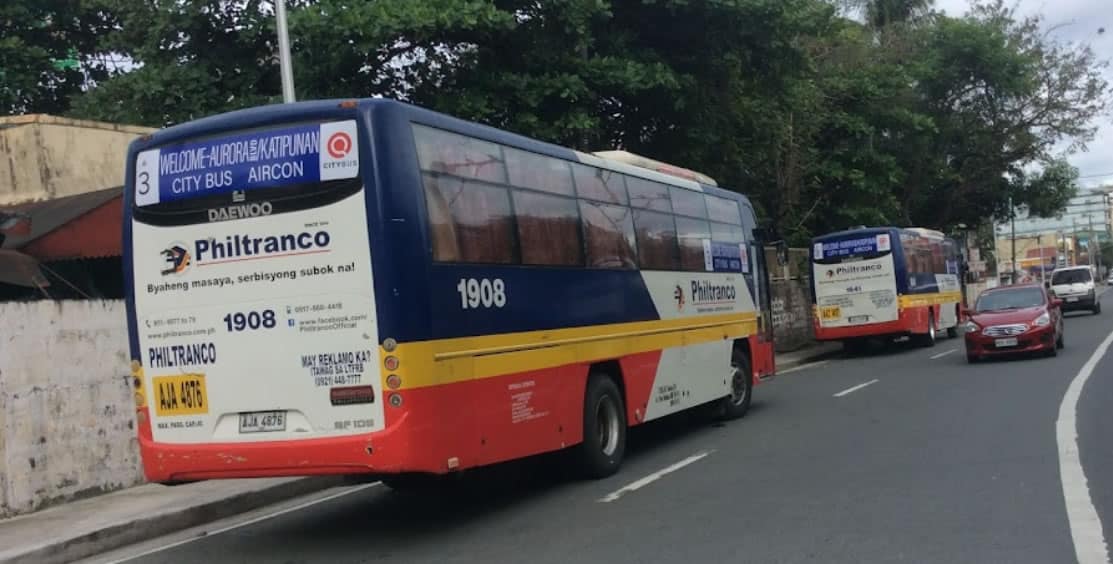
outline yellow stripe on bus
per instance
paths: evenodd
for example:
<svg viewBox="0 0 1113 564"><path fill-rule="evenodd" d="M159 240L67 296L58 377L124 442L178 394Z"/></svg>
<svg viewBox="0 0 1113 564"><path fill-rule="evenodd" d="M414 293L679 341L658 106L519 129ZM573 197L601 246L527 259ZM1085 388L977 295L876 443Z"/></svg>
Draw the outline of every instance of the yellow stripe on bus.
<svg viewBox="0 0 1113 564"><path fill-rule="evenodd" d="M704 343L718 340L743 338L757 332L757 315L750 313L614 324L425 341L398 344L393 352L381 351L382 359L391 354L399 360L398 374L402 382L400 390L473 380L576 363L592 362L672 347ZM389 373L383 372L384 383Z"/></svg>
<svg viewBox="0 0 1113 564"><path fill-rule="evenodd" d="M901 308L916 307L920 307L953 303L957 303L961 301L962 295L960 291L955 291L951 292L947 292L924 294L901 295L899 298L899 304Z"/></svg>

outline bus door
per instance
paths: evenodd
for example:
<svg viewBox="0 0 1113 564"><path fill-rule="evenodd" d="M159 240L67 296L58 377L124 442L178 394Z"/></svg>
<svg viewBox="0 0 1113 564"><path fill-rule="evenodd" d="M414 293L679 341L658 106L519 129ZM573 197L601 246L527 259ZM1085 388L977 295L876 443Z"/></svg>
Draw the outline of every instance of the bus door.
<svg viewBox="0 0 1113 564"><path fill-rule="evenodd" d="M760 376L772 375L775 371L774 352L774 330L772 320L772 312L769 267L766 263L765 244L764 237L758 235L761 231L756 228L756 219L752 206L747 202L742 202L743 209L743 221L747 229L752 235L747 238L750 251L750 268L746 278L753 294L756 309L758 326L756 348L752 360L754 373Z"/></svg>

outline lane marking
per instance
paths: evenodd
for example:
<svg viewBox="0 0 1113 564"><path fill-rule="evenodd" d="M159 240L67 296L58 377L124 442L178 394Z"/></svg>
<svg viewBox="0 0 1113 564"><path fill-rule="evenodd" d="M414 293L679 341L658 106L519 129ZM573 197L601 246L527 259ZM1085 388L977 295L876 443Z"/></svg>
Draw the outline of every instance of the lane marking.
<svg viewBox="0 0 1113 564"><path fill-rule="evenodd" d="M1101 521L1091 498L1087 481L1080 459L1077 426L1077 406L1083 389L1095 368L1113 343L1112 331L1098 347L1071 382L1061 402L1056 427L1061 484L1072 538L1077 559L1080 564L1108 564L1110 560L1106 545Z"/></svg>
<svg viewBox="0 0 1113 564"><path fill-rule="evenodd" d="M834 394L833 397L842 397L853 392L866 387L875 383L879 382L878 378L870 381L862 383Z"/></svg>
<svg viewBox="0 0 1113 564"><path fill-rule="evenodd" d="M689 457L631 483L597 500L599 503L607 503L615 501L624 495L633 492L646 486L658 480L666 475L676 471L710 455L715 450L708 450Z"/></svg>
<svg viewBox="0 0 1113 564"><path fill-rule="evenodd" d="M930 359L933 360L938 359L958 351L957 347L956 349L951 349L935 355L931 356Z"/></svg>
<svg viewBox="0 0 1113 564"><path fill-rule="evenodd" d="M801 365L777 372L778 376L810 368L822 366L828 363L830 361L824 360L822 361L818 361Z"/></svg>
<svg viewBox="0 0 1113 564"><path fill-rule="evenodd" d="M270 513L258 516L242 522L209 531L204 531L196 536L174 542L136 554L127 556L110 562L114 564L131 561L223 533L251 525L342 497L373 487L381 485L381 481L372 483L360 485L325 497L308 501Z"/></svg>

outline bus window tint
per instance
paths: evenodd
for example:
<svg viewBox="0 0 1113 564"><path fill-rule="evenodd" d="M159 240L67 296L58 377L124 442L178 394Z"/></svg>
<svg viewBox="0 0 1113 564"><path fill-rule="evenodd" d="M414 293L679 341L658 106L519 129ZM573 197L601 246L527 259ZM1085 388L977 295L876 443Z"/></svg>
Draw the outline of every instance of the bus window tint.
<svg viewBox="0 0 1113 564"><path fill-rule="evenodd" d="M426 171L439 172L456 176L500 183L505 183L508 179L500 145L423 126L415 125L413 129L421 168Z"/></svg>
<svg viewBox="0 0 1113 564"><path fill-rule="evenodd" d="M516 190L513 196L522 263L529 265L545 265L578 266L583 264L582 250L579 228L579 217L575 200L567 198L525 191Z"/></svg>
<svg viewBox="0 0 1113 564"><path fill-rule="evenodd" d="M711 224L711 238L717 242L732 243L741 243L745 242L744 232L742 226L713 222Z"/></svg>
<svg viewBox="0 0 1113 564"><path fill-rule="evenodd" d="M611 171L574 163L572 167L577 192L580 197L608 203L620 204L625 205L627 201L626 188L623 175Z"/></svg>
<svg viewBox="0 0 1113 564"><path fill-rule="evenodd" d="M678 270L678 265L676 229L672 215L640 210L634 210L634 224L640 260L640 264L643 269L660 270Z"/></svg>
<svg viewBox="0 0 1113 564"><path fill-rule="evenodd" d="M708 210L710 220L714 222L724 223L741 226L742 222L739 209L738 202L728 199L710 195L706 195L705 198Z"/></svg>
<svg viewBox="0 0 1113 564"><path fill-rule="evenodd" d="M695 218L706 219L708 216L704 197L702 193L697 192L681 188L670 187L670 191L673 210L676 214Z"/></svg>
<svg viewBox="0 0 1113 564"><path fill-rule="evenodd" d="M585 201L580 201L580 207L587 253L587 267L596 268L633 269L637 267L637 258L634 227L630 208Z"/></svg>
<svg viewBox="0 0 1113 564"><path fill-rule="evenodd" d="M680 269L690 271L706 271L706 265L703 244L703 240L709 239L711 236L708 221L677 216L676 221L676 229L678 238L680 258Z"/></svg>
<svg viewBox="0 0 1113 564"><path fill-rule="evenodd" d="M423 176L435 260L483 263L512 263L514 259L512 245L513 238L510 202L506 189L428 173Z"/></svg>
<svg viewBox="0 0 1113 564"><path fill-rule="evenodd" d="M630 206L664 212L671 212L672 208L667 185L635 177L627 177L627 188L630 198Z"/></svg>
<svg viewBox="0 0 1113 564"><path fill-rule="evenodd" d="M573 197L575 193L572 181L572 176L569 163L561 160L507 147L504 151L508 173L509 183L517 187L523 187Z"/></svg>

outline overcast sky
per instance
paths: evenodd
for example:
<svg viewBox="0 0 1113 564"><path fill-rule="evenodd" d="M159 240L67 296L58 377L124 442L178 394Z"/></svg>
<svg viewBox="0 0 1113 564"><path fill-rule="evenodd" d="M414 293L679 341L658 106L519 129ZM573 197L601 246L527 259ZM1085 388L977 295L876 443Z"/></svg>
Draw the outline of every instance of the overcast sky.
<svg viewBox="0 0 1113 564"><path fill-rule="evenodd" d="M1020 15L1043 14L1046 26L1060 26L1053 35L1059 41L1090 45L1098 57L1108 61L1113 59L1113 0L1013 0ZM1069 158L1070 162L1080 170L1080 183L1083 187L1113 184L1113 107L1105 115L1097 118L1098 131L1087 152L1079 152ZM966 13L970 0L935 0L935 8L946 12L953 17ZM1113 85L1113 68L1106 68L1106 79ZM1098 28L1105 28L1105 33L1099 35Z"/></svg>

